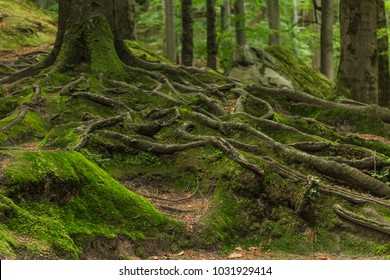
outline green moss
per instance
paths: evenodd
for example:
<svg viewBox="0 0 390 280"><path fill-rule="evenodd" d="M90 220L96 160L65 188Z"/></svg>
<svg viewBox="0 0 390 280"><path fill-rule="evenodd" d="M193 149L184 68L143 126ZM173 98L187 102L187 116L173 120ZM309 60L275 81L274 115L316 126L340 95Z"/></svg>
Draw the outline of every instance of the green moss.
<svg viewBox="0 0 390 280"><path fill-rule="evenodd" d="M83 57L87 57L90 69L94 73L104 73L112 78L123 79L125 75L125 66L119 58L114 45L114 39L108 23L106 19L102 17L95 17L71 26L68 35L63 44L55 65L50 71L53 73L65 71L70 67L78 66L83 61ZM81 51L79 50L85 50L86 52Z"/></svg>
<svg viewBox="0 0 390 280"><path fill-rule="evenodd" d="M7 227L16 233L47 242L60 257L73 258L79 257L82 251L82 245L85 240L91 240L101 237L107 238L122 234L134 241L159 235L177 224L157 211L147 200L126 189L107 173L78 153L56 151L58 152L7 152L14 158L5 170L5 179L3 183L6 187L1 197L2 213L6 213L6 217L2 219ZM13 201L7 197L12 197Z"/></svg>
<svg viewBox="0 0 390 280"><path fill-rule="evenodd" d="M2 16L2 23L0 35L0 49L11 49L27 45L39 46L43 44L48 44L54 41L56 30L56 24L52 15L46 13L40 9L30 1L24 0L17 1L11 0L2 0L0 3L0 9Z"/></svg>
<svg viewBox="0 0 390 280"><path fill-rule="evenodd" d="M333 91L333 85L318 71L308 66L305 62L295 55L289 50L283 47L278 46L266 47L266 51L276 58L277 63L283 74L287 77L293 82L293 86L297 89L302 90L312 95L323 98L330 96Z"/></svg>
<svg viewBox="0 0 390 280"><path fill-rule="evenodd" d="M5 130L0 132L0 143L17 144L24 141L41 137L45 135L47 131L47 124L43 119L37 112L33 111L28 111L23 120L19 123ZM19 113L15 113L0 121L0 127L5 127L10 124L18 118Z"/></svg>
<svg viewBox="0 0 390 280"><path fill-rule="evenodd" d="M80 123L66 123L68 124L59 125L50 130L50 131L40 143L39 146L41 148L71 148L75 146L78 142L82 134L74 132L76 128L82 124Z"/></svg>
<svg viewBox="0 0 390 280"><path fill-rule="evenodd" d="M169 60L153 52L148 51L148 50L141 46L138 42L134 41L125 40L125 44L135 56L137 56L143 59L145 59L153 61L159 61L167 63L171 63Z"/></svg>

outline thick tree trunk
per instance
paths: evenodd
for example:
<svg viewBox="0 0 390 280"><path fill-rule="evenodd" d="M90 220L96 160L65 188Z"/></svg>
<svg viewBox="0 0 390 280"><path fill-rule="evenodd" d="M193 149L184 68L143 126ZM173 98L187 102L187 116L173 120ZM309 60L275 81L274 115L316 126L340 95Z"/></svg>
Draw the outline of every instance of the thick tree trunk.
<svg viewBox="0 0 390 280"><path fill-rule="evenodd" d="M188 66L192 66L193 64L193 23L192 4L192 0L182 0L181 2L182 14L182 54L181 53L182 60L182 64Z"/></svg>
<svg viewBox="0 0 390 280"><path fill-rule="evenodd" d="M334 15L333 10L333 0L321 0L322 9L322 13L321 20L322 18L321 27L321 71L328 79L332 81L334 73L333 56L333 19Z"/></svg>
<svg viewBox="0 0 390 280"><path fill-rule="evenodd" d="M340 31L341 55L338 76L338 89L352 99L365 103L378 104L378 58L377 35L377 17L376 19L377 10L376 1L344 0L340 2Z"/></svg>
<svg viewBox="0 0 390 280"><path fill-rule="evenodd" d="M378 28L379 32L378 43L378 105L385 107L390 107L390 83L389 64L388 51L389 53L388 43L388 39L387 24L385 8L385 0L377 0L378 5L377 20Z"/></svg>
<svg viewBox="0 0 390 280"><path fill-rule="evenodd" d="M217 48L216 21L215 0L207 0L207 66L215 70L217 69Z"/></svg>
<svg viewBox="0 0 390 280"><path fill-rule="evenodd" d="M174 0L164 0L164 4L165 24L165 54L168 59L172 62L176 62L176 38L175 17L175 9Z"/></svg>
<svg viewBox="0 0 390 280"><path fill-rule="evenodd" d="M269 28L271 32L268 39L268 43L270 46L275 45L280 45L280 19L279 4L279 0L267 0L268 21Z"/></svg>

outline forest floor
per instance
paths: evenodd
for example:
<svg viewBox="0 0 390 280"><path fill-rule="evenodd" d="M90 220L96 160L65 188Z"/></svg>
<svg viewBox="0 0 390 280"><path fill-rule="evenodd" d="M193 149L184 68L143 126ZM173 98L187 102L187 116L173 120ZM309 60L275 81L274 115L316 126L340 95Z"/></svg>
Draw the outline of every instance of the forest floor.
<svg viewBox="0 0 390 280"><path fill-rule="evenodd" d="M122 184L130 190L139 194L146 198L160 211L166 215L186 225L187 232L196 235L202 219L209 211L212 203L206 195L201 193L197 188L194 192L184 191L177 191L170 189L165 190L160 193L156 193L156 189L151 186L141 178L141 182L137 182L137 186L131 181L126 181ZM341 254L334 254L320 253L306 255L294 254L288 254L284 252L279 252L263 251L262 248L251 246L247 248L243 246L238 246L229 252L209 251L197 249L192 249L174 253L168 252L150 257L151 260L224 260L228 259L233 260L348 260L355 260L376 259L371 256L367 257L359 255L353 256L348 256ZM308 238L315 238L314 234L309 231L307 233ZM375 135L366 135L369 139Z"/></svg>

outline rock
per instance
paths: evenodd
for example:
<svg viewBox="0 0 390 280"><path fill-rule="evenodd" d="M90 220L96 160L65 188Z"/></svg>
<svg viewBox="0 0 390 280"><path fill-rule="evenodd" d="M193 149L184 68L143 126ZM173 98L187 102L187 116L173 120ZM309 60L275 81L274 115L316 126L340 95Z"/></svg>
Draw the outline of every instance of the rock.
<svg viewBox="0 0 390 280"><path fill-rule="evenodd" d="M295 54L283 47L270 47L265 50L251 47L243 47L237 52L237 57L231 68L227 72L228 76L245 82L265 85L282 88L286 88L304 91L315 96L323 98L329 95L333 92L333 86L331 82L317 70L307 65L303 60L298 58Z"/></svg>

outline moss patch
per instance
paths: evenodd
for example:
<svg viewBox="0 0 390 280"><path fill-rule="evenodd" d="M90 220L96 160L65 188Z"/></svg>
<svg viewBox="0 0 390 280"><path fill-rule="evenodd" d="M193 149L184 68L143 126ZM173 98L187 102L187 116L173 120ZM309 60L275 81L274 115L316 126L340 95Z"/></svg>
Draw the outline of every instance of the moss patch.
<svg viewBox="0 0 390 280"><path fill-rule="evenodd" d="M59 152L7 152L14 158L4 171L5 176L1 190L2 220L8 229L21 235L47 242L60 258L79 258L83 250L82 246L86 240L93 240L99 237L112 238L119 235L123 235L135 242L153 236L159 236L177 224L157 211L148 201L125 188L107 173L78 153L57 151Z"/></svg>
<svg viewBox="0 0 390 280"><path fill-rule="evenodd" d="M310 67L301 59L295 55L289 50L286 48L278 46L274 46L264 49L269 53L276 58L277 64L284 75L293 82L294 88L299 89L317 97L325 98L331 95L333 91L333 85L318 71Z"/></svg>
<svg viewBox="0 0 390 280"><path fill-rule="evenodd" d="M45 12L40 9L30 1L24 0L17 1L13 0L2 0L0 3L0 9L2 16L0 39L0 49L13 49L25 45L39 46L39 45L51 43L54 41L56 30L56 24L53 16Z"/></svg>

